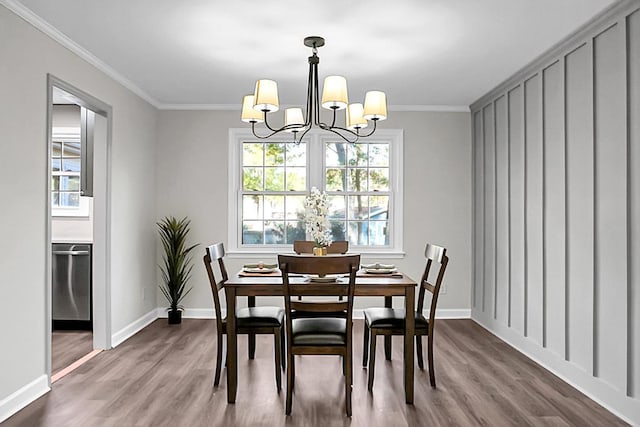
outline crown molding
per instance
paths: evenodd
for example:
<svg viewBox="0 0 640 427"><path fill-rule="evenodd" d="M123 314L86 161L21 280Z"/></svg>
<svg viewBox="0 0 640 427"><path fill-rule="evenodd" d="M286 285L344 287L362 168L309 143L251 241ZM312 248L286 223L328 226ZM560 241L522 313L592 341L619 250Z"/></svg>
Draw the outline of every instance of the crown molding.
<svg viewBox="0 0 640 427"><path fill-rule="evenodd" d="M241 111L241 104L158 104L157 108L161 110L212 111ZM388 111L409 112L470 112L469 106L463 105L392 105L388 107ZM281 109L292 107L294 105L280 105Z"/></svg>
<svg viewBox="0 0 640 427"><path fill-rule="evenodd" d="M156 108L158 108L159 102L144 91L138 86L84 48L79 45L18 1L14 0L0 0L0 5L4 6L18 16L34 27L60 44L126 88Z"/></svg>
<svg viewBox="0 0 640 427"><path fill-rule="evenodd" d="M539 72L555 62L566 54L585 42L585 40L596 35L621 16L627 16L640 8L640 0L619 0L604 10L543 53L534 59L511 76L479 98L470 105L470 110L474 112L489 104L494 99L515 87L533 75Z"/></svg>

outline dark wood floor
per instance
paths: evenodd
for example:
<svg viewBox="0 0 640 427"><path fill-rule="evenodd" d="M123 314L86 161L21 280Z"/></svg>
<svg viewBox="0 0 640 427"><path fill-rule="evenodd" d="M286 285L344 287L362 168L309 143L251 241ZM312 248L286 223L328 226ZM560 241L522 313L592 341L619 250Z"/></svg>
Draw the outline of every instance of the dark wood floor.
<svg viewBox="0 0 640 427"><path fill-rule="evenodd" d="M431 389L427 371L416 370L415 405L405 405L403 394L401 337L394 338L393 362L384 361L383 345L378 345L376 379L372 395L366 390L367 371L361 367L362 343L362 321L355 321L353 417L349 419L344 414L343 380L339 357L300 357L296 365L297 376L292 416L286 417L284 413L285 391L277 395L274 377L272 340L268 336L258 337L256 359L251 361L246 358L246 337L240 337L239 383L237 402L231 406L226 403L225 372L219 388L212 388L215 350L215 328L212 320L185 320L182 325L169 327L162 318L113 350L103 352L57 382L53 390L6 421L3 427L28 426L266 426L284 425L305 426L417 426L422 425L465 426L588 425L607 426L626 425L619 419L470 320L447 320L438 322L436 336L436 371L438 388Z"/></svg>
<svg viewBox="0 0 640 427"><path fill-rule="evenodd" d="M93 349L93 339L91 331L67 331L61 330L52 332L52 374L56 373L70 365L92 351Z"/></svg>

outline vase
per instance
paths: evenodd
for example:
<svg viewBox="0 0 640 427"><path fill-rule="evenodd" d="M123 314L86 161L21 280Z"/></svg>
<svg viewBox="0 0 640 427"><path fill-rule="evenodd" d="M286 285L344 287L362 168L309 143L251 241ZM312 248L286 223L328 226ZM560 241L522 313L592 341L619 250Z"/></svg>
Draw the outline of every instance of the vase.
<svg viewBox="0 0 640 427"><path fill-rule="evenodd" d="M327 254L327 247L323 246L324 247L314 247L313 250L313 255L316 256L326 256Z"/></svg>

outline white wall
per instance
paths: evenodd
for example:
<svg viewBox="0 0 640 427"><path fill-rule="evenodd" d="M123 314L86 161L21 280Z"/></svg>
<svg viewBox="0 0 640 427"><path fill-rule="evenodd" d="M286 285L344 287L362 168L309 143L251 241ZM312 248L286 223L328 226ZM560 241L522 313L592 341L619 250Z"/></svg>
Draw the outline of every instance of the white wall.
<svg viewBox="0 0 640 427"><path fill-rule="evenodd" d="M475 160L475 274L473 300L473 318L628 420L640 425L640 245L640 1L624 3L472 105Z"/></svg>
<svg viewBox="0 0 640 427"><path fill-rule="evenodd" d="M113 116L111 179L111 242L112 332L117 332L155 307L155 162L156 110L151 106L5 8L0 6L0 131L2 153L0 160L0 198L3 202L0 224L0 280L3 308L0 312L0 340L3 349L0 353L0 420L17 404L26 402L47 385L45 374L45 336L49 319L45 318L45 282L50 272L45 270L45 255L49 249L45 233L47 189L47 72L52 74L112 106Z"/></svg>
<svg viewBox="0 0 640 427"><path fill-rule="evenodd" d="M445 279L446 294L439 299L439 308L465 310L470 309L471 254L471 150L470 117L469 113L403 112L391 112L389 120L382 123L383 127L404 128L404 240L406 257L396 262L400 269L418 280L424 268L424 248L427 240L447 247L450 261ZM187 309L211 309L213 303L202 260L205 246L220 241L225 242L227 234L228 150L228 128L242 126L238 111L160 111L158 126L157 205L158 219L165 215L188 216L192 221L192 241L200 243L194 257L193 290L183 303ZM230 272L236 272L246 260L236 258L225 261ZM371 304L381 305L381 300L360 298L356 303L356 309ZM166 306L167 302L159 295L158 306ZM282 305L282 298L274 298L271 302Z"/></svg>

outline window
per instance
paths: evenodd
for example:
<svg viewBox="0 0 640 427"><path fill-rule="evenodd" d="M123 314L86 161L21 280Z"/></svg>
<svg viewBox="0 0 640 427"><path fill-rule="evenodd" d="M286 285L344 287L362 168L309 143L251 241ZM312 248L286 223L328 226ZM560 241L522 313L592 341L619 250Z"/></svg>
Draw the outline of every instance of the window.
<svg viewBox="0 0 640 427"><path fill-rule="evenodd" d="M260 140L251 135L250 129L231 129L229 152L230 168L228 253L258 256L276 251L290 251L293 240L305 240L304 200L311 187L315 186L326 191L330 201L330 221L334 240L349 240L351 250L367 253L402 256L402 130L378 130L373 137L366 138L355 144L343 142L340 138L323 131L311 131L299 146L286 140L286 135L280 140Z"/></svg>
<svg viewBox="0 0 640 427"><path fill-rule="evenodd" d="M52 142L52 177L51 188L52 208L56 209L63 208L79 209L81 189L80 183L81 167L81 152L80 129L78 128L76 133L74 129L64 132L54 132Z"/></svg>

